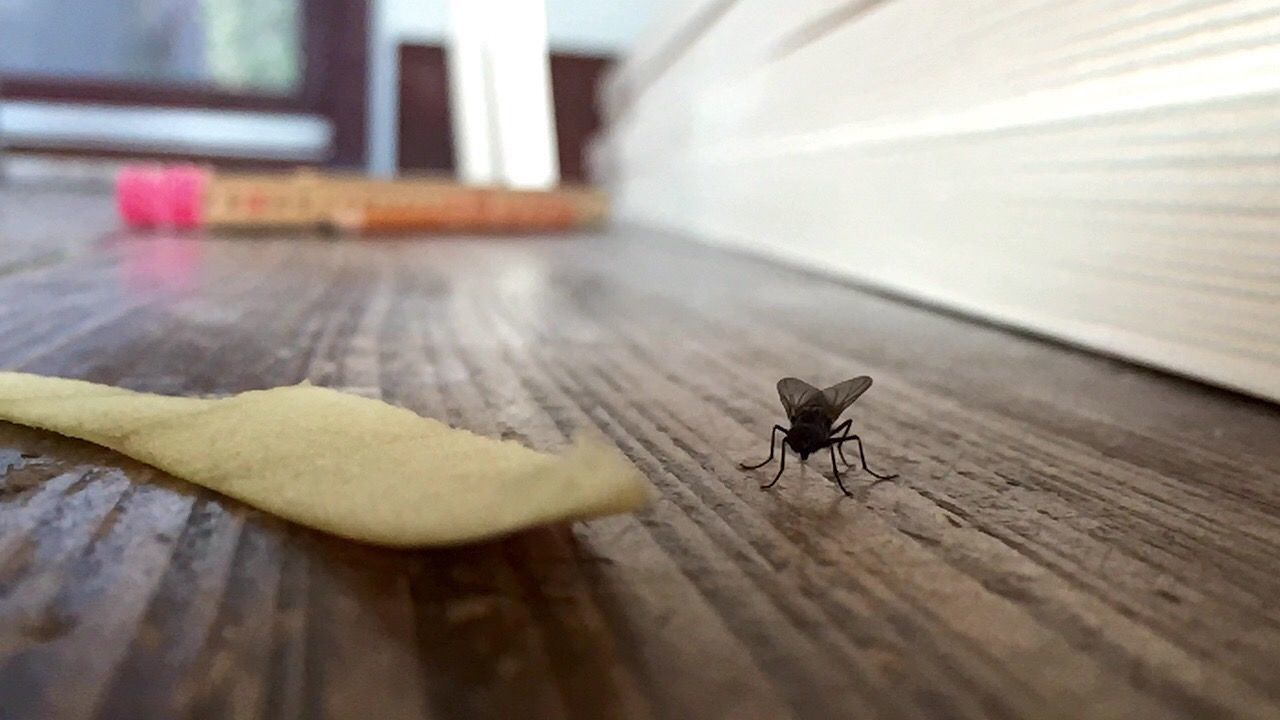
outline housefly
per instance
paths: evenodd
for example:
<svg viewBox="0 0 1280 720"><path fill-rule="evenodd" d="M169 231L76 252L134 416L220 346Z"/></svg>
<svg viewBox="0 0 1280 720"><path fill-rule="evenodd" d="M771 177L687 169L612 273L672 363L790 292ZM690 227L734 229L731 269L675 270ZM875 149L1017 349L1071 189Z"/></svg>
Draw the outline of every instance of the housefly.
<svg viewBox="0 0 1280 720"><path fill-rule="evenodd" d="M830 453L835 480L845 495L852 495L843 484L836 461L837 452L847 468L852 466L844 456L843 447L846 442L856 441L863 470L882 481L891 480L898 475L882 475L868 468L861 438L850 432L853 420L847 420L832 429L839 417L873 384L871 377L859 376L821 390L797 378L789 377L781 379L776 386L790 426L775 425L771 432L770 454L766 460L755 465L739 464L745 470L759 469L774 459L777 434L783 434L781 460L777 475L762 489L768 489L776 484L784 471L786 451L788 445L804 463L811 454L826 448Z"/></svg>

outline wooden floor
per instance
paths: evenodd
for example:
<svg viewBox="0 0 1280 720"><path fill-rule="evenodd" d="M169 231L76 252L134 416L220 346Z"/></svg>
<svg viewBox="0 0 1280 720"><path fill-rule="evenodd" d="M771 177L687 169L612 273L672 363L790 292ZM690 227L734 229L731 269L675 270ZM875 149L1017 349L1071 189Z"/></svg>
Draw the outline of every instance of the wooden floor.
<svg viewBox="0 0 1280 720"><path fill-rule="evenodd" d="M554 450L582 426L600 427L653 481L660 498L642 512L450 551L394 552L359 546L293 527L86 444L0 423L0 719L103 718L975 718L1280 718L1280 411L1265 404L882 298L763 262L636 230L569 239L379 241L124 239L113 234L106 198L0 190L0 367L87 379L164 393L225 393L309 380L377 397L469 429ZM901 476L872 488L865 473L849 477L856 499L839 494L822 459L790 466L778 488L760 491L770 469L742 472L735 463L764 458L770 426L782 419L773 384L787 373L824 383L869 373L876 383L852 412L874 468Z"/></svg>

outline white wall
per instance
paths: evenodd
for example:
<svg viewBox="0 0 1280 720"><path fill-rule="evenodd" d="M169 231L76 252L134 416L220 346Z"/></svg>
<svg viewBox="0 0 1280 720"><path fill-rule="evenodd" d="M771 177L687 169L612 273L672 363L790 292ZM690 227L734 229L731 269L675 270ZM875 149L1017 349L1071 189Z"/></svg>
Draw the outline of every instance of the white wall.
<svg viewBox="0 0 1280 720"><path fill-rule="evenodd" d="M447 0L374 0L370 49L369 126L370 170L378 174L390 175L396 168L397 105L398 72L395 49L401 42L442 43L448 31ZM625 54L648 25L658 8L671 0L546 0L549 40L552 51Z"/></svg>
<svg viewBox="0 0 1280 720"><path fill-rule="evenodd" d="M1280 168L1280 17L1272 0L1101 2L1025 0L900 0L854 4L828 0L737 0L673 63L665 61L660 41L638 47L606 95L616 103L605 146L616 215L836 273L869 284L1271 398L1280 399ZM695 0L687 18L717 2Z"/></svg>
<svg viewBox="0 0 1280 720"><path fill-rule="evenodd" d="M639 36L648 28L660 5L664 5L667 0L546 0L549 41L552 51L624 54L633 46Z"/></svg>

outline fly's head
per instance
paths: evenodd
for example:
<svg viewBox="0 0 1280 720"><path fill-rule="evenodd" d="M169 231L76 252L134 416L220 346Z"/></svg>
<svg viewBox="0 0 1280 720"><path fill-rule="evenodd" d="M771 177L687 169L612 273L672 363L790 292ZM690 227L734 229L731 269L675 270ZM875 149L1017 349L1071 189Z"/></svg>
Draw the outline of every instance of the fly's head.
<svg viewBox="0 0 1280 720"><path fill-rule="evenodd" d="M830 433L830 428L825 423L807 422L797 422L789 429L786 437L788 445L796 452L802 462L806 461L808 456L822 448Z"/></svg>

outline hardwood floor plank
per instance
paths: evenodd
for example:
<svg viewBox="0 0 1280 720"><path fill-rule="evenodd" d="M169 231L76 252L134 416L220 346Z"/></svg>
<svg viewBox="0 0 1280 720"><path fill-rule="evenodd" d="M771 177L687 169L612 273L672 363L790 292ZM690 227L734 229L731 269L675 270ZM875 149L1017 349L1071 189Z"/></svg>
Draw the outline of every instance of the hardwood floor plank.
<svg viewBox="0 0 1280 720"><path fill-rule="evenodd" d="M331 241L314 238L111 238L89 211L61 242L31 215L0 227L27 233L21 262L0 251L0 365L174 394L228 393L307 380L390 402L479 433L554 451L588 428L613 441L654 483L658 498L637 514L530 531L480 546L420 552L388 551L321 536L182 483L102 449L26 428L0 424L0 718L505 718L1125 718L1280 718L1280 457L1280 412L1273 406L887 298L791 269L631 228L569 238ZM794 463L771 492L759 490L777 466L744 472L737 463L764 458L770 426L784 419L773 383L788 374L829 382L865 372L876 384L851 412L873 468L901 476L888 484L845 470L854 499L838 492L825 457ZM50 196L39 207L81 207Z"/></svg>

